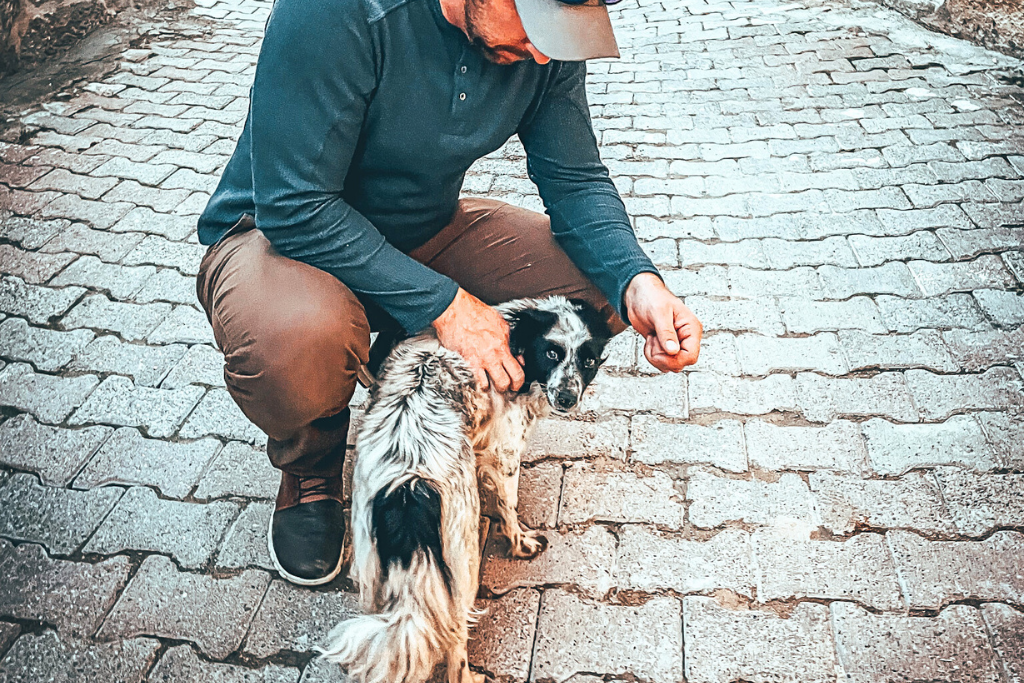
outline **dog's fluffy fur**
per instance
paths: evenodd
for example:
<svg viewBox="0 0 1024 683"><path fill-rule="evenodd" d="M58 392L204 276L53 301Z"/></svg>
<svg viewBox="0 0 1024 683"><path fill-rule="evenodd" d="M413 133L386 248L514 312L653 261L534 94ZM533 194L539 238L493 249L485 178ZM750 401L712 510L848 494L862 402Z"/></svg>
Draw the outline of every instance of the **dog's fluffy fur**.
<svg viewBox="0 0 1024 683"><path fill-rule="evenodd" d="M446 659L449 683L475 683L484 679L467 667L466 646L476 593L481 552L479 546L480 486L493 490L498 504L498 532L509 540L511 556L531 559L546 547L546 539L519 524L516 511L520 460L535 422L553 409L573 408L596 373L609 335L607 326L589 305L556 297L538 300L519 300L497 307L510 325L510 348L524 363L524 388L514 396L478 390L472 371L461 356L442 347L433 335L419 336L399 344L384 363L357 438L352 507L352 577L358 582L364 615L338 624L323 655L365 683L418 683L427 679L438 662Z"/></svg>

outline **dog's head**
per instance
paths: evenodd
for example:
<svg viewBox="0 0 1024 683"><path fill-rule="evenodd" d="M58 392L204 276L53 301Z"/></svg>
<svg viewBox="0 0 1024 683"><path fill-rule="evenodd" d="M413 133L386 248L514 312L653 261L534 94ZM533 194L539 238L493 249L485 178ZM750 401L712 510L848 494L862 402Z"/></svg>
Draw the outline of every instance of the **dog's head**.
<svg viewBox="0 0 1024 683"><path fill-rule="evenodd" d="M512 303L505 314L510 326L510 346L513 354L523 361L525 380L521 391L529 391L536 384L542 388L551 406L558 411L566 411L576 406L604 360L602 354L611 334L607 324L594 308L586 302L557 297Z"/></svg>

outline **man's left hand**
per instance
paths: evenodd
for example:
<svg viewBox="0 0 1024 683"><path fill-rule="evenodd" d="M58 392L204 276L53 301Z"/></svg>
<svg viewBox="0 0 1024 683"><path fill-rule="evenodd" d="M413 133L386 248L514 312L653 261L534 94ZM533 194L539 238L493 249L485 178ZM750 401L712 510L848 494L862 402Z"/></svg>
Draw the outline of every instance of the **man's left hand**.
<svg viewBox="0 0 1024 683"><path fill-rule="evenodd" d="M627 288L624 297L630 324L646 339L644 355L652 365L663 372L678 372L684 368L697 362L703 330L701 323L687 306L667 288L659 277L652 273L641 273L633 278Z"/></svg>

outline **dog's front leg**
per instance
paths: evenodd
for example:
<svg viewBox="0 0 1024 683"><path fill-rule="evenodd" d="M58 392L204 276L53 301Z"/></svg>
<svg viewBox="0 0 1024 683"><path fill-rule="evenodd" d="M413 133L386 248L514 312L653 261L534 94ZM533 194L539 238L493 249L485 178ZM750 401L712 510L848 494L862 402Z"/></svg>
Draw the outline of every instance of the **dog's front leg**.
<svg viewBox="0 0 1024 683"><path fill-rule="evenodd" d="M500 519L498 533L508 539L510 546L510 556L520 559L532 559L545 550L548 542L546 538L538 532L522 526L518 519L518 493L520 474L520 456L518 452L510 453L506 452L498 456L498 467L494 473L496 502Z"/></svg>

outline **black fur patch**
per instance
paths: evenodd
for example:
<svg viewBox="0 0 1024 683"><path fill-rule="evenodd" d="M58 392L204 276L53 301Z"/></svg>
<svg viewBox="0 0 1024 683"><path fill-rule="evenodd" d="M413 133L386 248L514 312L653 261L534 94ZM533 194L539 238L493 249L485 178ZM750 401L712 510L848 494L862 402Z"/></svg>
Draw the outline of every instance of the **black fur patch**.
<svg viewBox="0 0 1024 683"><path fill-rule="evenodd" d="M387 580L390 567L394 564L399 564L405 569L409 569L414 553L418 550L423 551L440 570L450 594L452 590L452 575L444 560L441 539L441 500L439 492L427 481L416 479L404 483L388 495L382 489L373 500L372 520L373 534L376 540L383 581Z"/></svg>
<svg viewBox="0 0 1024 683"><path fill-rule="evenodd" d="M525 377L520 393L528 392L533 382L545 383L558 362L546 358L546 352L550 344L543 338L558 321L558 315L554 312L528 308L516 313L510 321L510 348L513 356L522 357Z"/></svg>

